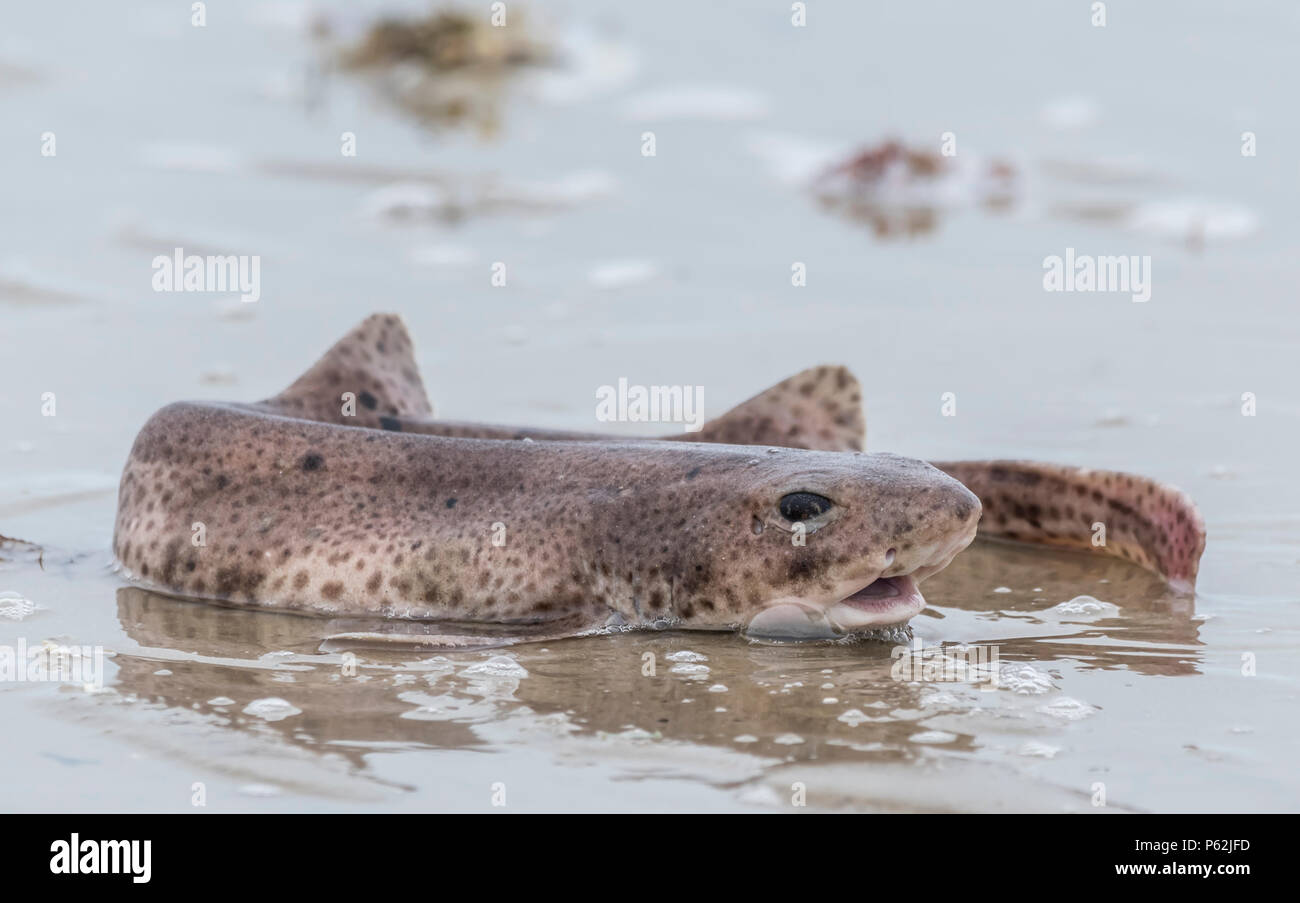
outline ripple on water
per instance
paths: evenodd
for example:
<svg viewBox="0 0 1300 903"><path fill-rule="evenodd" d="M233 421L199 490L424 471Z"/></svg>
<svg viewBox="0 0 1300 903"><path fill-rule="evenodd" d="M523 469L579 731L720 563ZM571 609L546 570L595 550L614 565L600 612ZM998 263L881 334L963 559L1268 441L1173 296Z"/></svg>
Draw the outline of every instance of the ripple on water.
<svg viewBox="0 0 1300 903"><path fill-rule="evenodd" d="M936 691L922 696L921 703L922 707L935 707L944 706L955 707L961 704L957 696L947 691Z"/></svg>
<svg viewBox="0 0 1300 903"><path fill-rule="evenodd" d="M672 673L685 676L694 679L701 679L711 671L707 665L691 663L682 663L674 665L670 670Z"/></svg>
<svg viewBox="0 0 1300 903"><path fill-rule="evenodd" d="M1048 704L1039 707L1037 711L1065 721L1078 721L1091 716L1099 711L1098 707L1070 697L1062 697Z"/></svg>
<svg viewBox="0 0 1300 903"><path fill-rule="evenodd" d="M280 794L279 788L266 784L248 784L239 787L237 792L245 796L260 798L269 798L277 796Z"/></svg>

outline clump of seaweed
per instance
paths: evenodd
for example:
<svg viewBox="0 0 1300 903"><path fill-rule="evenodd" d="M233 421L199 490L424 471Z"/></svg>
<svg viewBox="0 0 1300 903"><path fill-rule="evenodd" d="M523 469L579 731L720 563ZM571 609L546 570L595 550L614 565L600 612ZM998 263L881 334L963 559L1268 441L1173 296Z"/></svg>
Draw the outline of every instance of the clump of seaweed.
<svg viewBox="0 0 1300 903"><path fill-rule="evenodd" d="M38 544L12 537L0 535L0 562L11 560L11 554L13 559L22 558L36 563L44 570L44 549Z"/></svg>
<svg viewBox="0 0 1300 903"><path fill-rule="evenodd" d="M513 67L545 64L549 58L548 50L530 38L519 17L511 26L494 26L480 15L472 15L465 11L442 10L418 20L383 19L373 24L364 39L344 55L347 64L356 68L414 63L432 72L447 72L466 69L505 70Z"/></svg>
<svg viewBox="0 0 1300 903"><path fill-rule="evenodd" d="M494 24L485 12L442 8L420 19L383 18L373 23L358 43L341 51L343 67L372 76L383 93L401 108L433 128L474 124L486 135L497 132L507 82L517 71L553 63L553 54L547 43L537 37L525 18L512 8L508 23Z"/></svg>
<svg viewBox="0 0 1300 903"><path fill-rule="evenodd" d="M813 190L825 206L871 226L878 237L913 236L935 230L940 214L960 207L975 206L994 211L1005 210L1012 206L1020 194L1017 169L1005 160L965 156L951 158L927 149L910 147L897 140L888 140L861 150L823 172L813 183Z"/></svg>

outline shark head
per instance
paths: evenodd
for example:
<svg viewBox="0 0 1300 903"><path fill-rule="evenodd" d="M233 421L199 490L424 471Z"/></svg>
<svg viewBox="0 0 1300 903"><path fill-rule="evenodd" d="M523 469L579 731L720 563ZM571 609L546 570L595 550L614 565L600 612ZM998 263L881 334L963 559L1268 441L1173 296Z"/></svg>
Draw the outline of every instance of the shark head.
<svg viewBox="0 0 1300 903"><path fill-rule="evenodd" d="M890 454L836 453L778 448L738 449L736 455L720 455L714 454L656 500L658 512L670 498L669 518L661 520L677 531L674 542L654 548L656 530L645 531L650 540L637 557L671 577L671 608L689 627L747 628L751 633L786 636L856 632L905 623L926 606L917 585L944 567L973 540L981 511L979 499L959 482L922 461ZM654 524L658 515L649 511L635 513L641 530Z"/></svg>

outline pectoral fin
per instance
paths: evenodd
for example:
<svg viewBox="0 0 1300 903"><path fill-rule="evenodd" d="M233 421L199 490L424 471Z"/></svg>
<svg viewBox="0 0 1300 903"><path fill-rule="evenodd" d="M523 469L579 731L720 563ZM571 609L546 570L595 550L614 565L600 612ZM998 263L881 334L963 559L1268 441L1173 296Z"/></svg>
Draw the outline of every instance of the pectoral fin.
<svg viewBox="0 0 1300 903"><path fill-rule="evenodd" d="M1146 478L1126 473L1025 461L931 462L970 488L980 499L983 509L978 535L1089 550L1125 558L1163 576L1176 589L1187 591L1193 589L1206 539L1203 519L1188 496L1178 489Z"/></svg>

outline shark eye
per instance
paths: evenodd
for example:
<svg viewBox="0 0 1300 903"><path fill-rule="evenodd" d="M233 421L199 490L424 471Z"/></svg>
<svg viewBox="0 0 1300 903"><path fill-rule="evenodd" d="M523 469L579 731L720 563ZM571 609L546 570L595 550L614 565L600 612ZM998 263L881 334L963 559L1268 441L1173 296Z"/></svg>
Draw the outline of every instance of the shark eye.
<svg viewBox="0 0 1300 903"><path fill-rule="evenodd" d="M833 504L829 499L817 494L806 492L796 492L784 496L779 503L779 510L783 517L790 521L797 522L810 519L830 510Z"/></svg>

